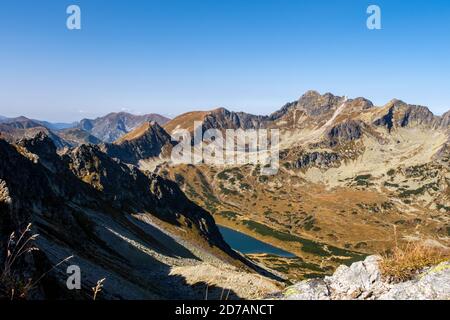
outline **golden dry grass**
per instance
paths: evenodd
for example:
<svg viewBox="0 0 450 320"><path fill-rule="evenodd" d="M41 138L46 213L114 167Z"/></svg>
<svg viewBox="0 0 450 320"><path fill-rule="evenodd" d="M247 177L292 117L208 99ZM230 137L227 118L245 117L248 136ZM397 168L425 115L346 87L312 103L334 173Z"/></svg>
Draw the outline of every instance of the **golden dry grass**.
<svg viewBox="0 0 450 320"><path fill-rule="evenodd" d="M150 122L146 122L142 124L142 125L128 133L123 136L114 142L117 144L120 144L126 141L131 141L136 139L140 137L146 133L152 125Z"/></svg>
<svg viewBox="0 0 450 320"><path fill-rule="evenodd" d="M34 242L38 236L37 234L31 234L31 224L28 225L18 236L13 232L10 236L7 244L5 261L3 267L0 271L0 299L8 299L12 300L17 299L25 299L29 292L33 287L32 278L25 279L17 275L14 269L18 261L21 257L38 249L34 246Z"/></svg>
<svg viewBox="0 0 450 320"><path fill-rule="evenodd" d="M431 247L419 242L410 242L403 246L397 246L392 249L390 253L383 255L380 264L380 269L384 277L394 282L406 281L413 278L426 267L429 267L450 259L450 254L449 250L436 247Z"/></svg>
<svg viewBox="0 0 450 320"><path fill-rule="evenodd" d="M8 299L9 300L20 300L27 299L30 292L35 289L41 280L54 269L69 260L74 256L70 256L64 259L36 279L29 277L25 277L26 272L17 267L18 262L34 251L40 251L35 245L35 242L39 235L32 233L32 225L30 222L25 229L17 234L14 231L10 236L6 248L6 256L0 269L0 300Z"/></svg>
<svg viewBox="0 0 450 320"><path fill-rule="evenodd" d="M194 127L194 121L203 121L204 119L211 112L203 111L192 111L194 112L189 112L178 116L165 124L163 127L170 135L175 129L179 128L182 129L186 129L192 132Z"/></svg>

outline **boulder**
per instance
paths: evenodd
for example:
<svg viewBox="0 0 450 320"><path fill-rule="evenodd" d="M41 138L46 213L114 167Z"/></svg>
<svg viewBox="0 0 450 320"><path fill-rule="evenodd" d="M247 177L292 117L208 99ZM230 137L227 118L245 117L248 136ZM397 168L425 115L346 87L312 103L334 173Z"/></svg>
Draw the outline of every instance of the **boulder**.
<svg viewBox="0 0 450 320"><path fill-rule="evenodd" d="M289 287L281 293L273 296L275 299L292 300L402 300L446 300L450 299L450 261L442 263L432 268L428 268L422 272L414 279L400 283L391 283L384 279L381 274L378 263L381 258L378 256L369 256L363 261L354 263L350 266L341 265L332 276L325 277L324 279L313 279L302 281L294 285Z"/></svg>

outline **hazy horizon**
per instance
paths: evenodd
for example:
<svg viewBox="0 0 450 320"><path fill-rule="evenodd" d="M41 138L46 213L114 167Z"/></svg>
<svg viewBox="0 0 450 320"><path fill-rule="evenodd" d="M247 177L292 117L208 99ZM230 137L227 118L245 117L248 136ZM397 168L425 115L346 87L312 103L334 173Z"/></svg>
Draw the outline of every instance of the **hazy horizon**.
<svg viewBox="0 0 450 320"><path fill-rule="evenodd" d="M45 119L39 116L35 117L29 116L25 114L13 114L12 116L5 114L0 113L0 117L12 118L16 118L22 116L31 119L43 121L49 121L53 123L71 123L78 122L84 119L93 119L105 116L112 113L127 113L137 115L151 114L153 113L161 115L171 119L186 112L197 111L207 111L222 107L228 110L238 112L242 111L248 113L246 110L237 108L233 109L222 106L217 106L211 105L211 107L199 108L187 109L179 114L173 115L169 115L161 113L149 111L150 112L132 112L134 111L129 109L113 110L109 111L103 114L100 114L89 117L79 117L79 118L67 121L61 120L53 120ZM394 99L401 100L409 104L413 105L417 105L416 103L412 102L399 98L393 98L381 104L377 104L372 100L366 97L363 97L373 102L375 107L382 107L390 101ZM255 115L268 115L279 110L287 103L295 101L296 99L291 100L287 101L268 113L260 114L255 113ZM427 107L437 116L442 116L442 114L450 110L450 108L446 111L439 113L435 113L430 107L425 105ZM339 95L332 92L319 92L320 94L331 93L338 96L346 96L344 95ZM350 99L360 98L355 96L356 97L347 97Z"/></svg>
<svg viewBox="0 0 450 320"><path fill-rule="evenodd" d="M383 105L394 98L429 107L434 114L440 115L450 109L450 59L449 27L450 3L446 1L410 1L406 4L395 1L380 0L318 1L268 0L255 2L229 1L168 1L154 0L130 4L126 1L109 2L98 0L60 1L42 0L37 7L32 0L18 0L4 2L0 11L0 40L4 49L0 51L0 115L11 117L22 116L55 122L71 122L86 118L95 118L111 112L126 111L135 114L156 113L172 118L179 114L194 110L207 110L218 107L255 114L269 114L311 89L351 97L365 97L377 105ZM370 30L366 28L367 8L371 4L379 4L382 14L382 30ZM67 30L66 25L66 9L71 3L81 7L81 30Z"/></svg>

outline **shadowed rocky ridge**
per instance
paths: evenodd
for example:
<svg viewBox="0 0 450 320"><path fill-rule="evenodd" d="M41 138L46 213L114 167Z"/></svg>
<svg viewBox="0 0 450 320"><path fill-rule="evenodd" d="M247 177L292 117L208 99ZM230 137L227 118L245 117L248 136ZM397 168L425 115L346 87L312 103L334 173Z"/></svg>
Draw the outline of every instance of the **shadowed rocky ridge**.
<svg viewBox="0 0 450 320"><path fill-rule="evenodd" d="M170 156L170 152L172 147L175 143L172 142L169 134L157 123L146 122L141 126L123 137L112 144L106 144L102 145L102 149L111 157L119 159L124 162L136 165L142 160L154 157L165 156Z"/></svg>
<svg viewBox="0 0 450 320"><path fill-rule="evenodd" d="M148 299L163 298L171 299L200 297L204 293L187 283L188 279L178 275L171 275L171 269L176 266L182 269L202 264L218 265L222 264L230 268L230 275L237 272L232 265L251 270L247 267L258 268L233 251L222 239L211 215L187 199L176 184L153 174L146 175L137 169L110 158L96 146L83 146L67 151L60 157L56 152L56 148L49 137L42 133L31 139L23 139L13 146L0 138L0 242L4 248L11 232L21 230L30 222L33 226L32 232L39 234L35 244L40 249L17 264L17 275L31 275L36 278L51 270L33 291L29 298L89 298L91 289L99 279L106 278L102 298ZM64 286L67 278L66 269L69 264L78 265L82 271L82 291L70 291ZM58 266L69 256L74 257Z"/></svg>

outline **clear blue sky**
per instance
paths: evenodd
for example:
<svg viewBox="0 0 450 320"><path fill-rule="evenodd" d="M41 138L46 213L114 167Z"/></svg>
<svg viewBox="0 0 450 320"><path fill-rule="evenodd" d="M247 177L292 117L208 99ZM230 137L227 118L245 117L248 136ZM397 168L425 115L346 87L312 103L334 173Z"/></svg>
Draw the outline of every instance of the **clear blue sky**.
<svg viewBox="0 0 450 320"><path fill-rule="evenodd" d="M0 114L8 116L22 115L54 121L69 121L102 115L112 111L129 110L135 113L155 112L171 116L194 109L208 109L219 106L259 114L268 114L310 89L353 97L364 96L381 105L395 97L411 103L427 105L438 115L450 108L450 1L350 0L244 0L81 0L1 0L0 5ZM371 31L366 28L366 10L369 4L378 4L382 10L382 31ZM82 31L66 30L66 7L71 4L80 5L82 12Z"/></svg>

